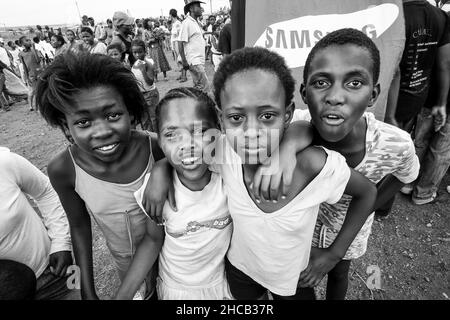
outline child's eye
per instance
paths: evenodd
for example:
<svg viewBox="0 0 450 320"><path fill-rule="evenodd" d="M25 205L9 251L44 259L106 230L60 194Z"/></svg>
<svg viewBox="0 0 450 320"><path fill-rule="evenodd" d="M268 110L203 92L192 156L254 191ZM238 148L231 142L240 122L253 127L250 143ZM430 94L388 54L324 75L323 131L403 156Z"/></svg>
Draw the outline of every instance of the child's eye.
<svg viewBox="0 0 450 320"><path fill-rule="evenodd" d="M328 82L324 80L317 80L312 83L312 85L313 87L318 88L323 88L327 86L328 84Z"/></svg>
<svg viewBox="0 0 450 320"><path fill-rule="evenodd" d="M231 121L232 122L239 122L243 120L243 116L239 115L230 115L229 118Z"/></svg>
<svg viewBox="0 0 450 320"><path fill-rule="evenodd" d="M276 116L273 114L269 113L265 113L260 117L264 120L271 120Z"/></svg>
<svg viewBox="0 0 450 320"><path fill-rule="evenodd" d="M119 119L120 119L121 115L122 114L116 113L111 113L113 114L108 114L107 119L107 120L116 121Z"/></svg>
<svg viewBox="0 0 450 320"><path fill-rule="evenodd" d="M164 135L164 136L167 140L172 141L176 140L179 136L177 133L172 131L173 132L166 132Z"/></svg>
<svg viewBox="0 0 450 320"><path fill-rule="evenodd" d="M77 121L73 124L80 128L86 128L90 126L90 121L86 119L82 119Z"/></svg>
<svg viewBox="0 0 450 320"><path fill-rule="evenodd" d="M353 80L348 83L348 86L354 89L360 88L363 84L360 80Z"/></svg>

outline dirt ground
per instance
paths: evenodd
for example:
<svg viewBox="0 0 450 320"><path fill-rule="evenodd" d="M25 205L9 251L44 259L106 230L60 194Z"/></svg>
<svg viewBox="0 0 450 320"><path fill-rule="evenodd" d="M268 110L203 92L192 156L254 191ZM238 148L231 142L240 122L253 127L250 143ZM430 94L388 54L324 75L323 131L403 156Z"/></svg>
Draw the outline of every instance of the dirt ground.
<svg viewBox="0 0 450 320"><path fill-rule="evenodd" d="M448 300L450 295L450 195L445 191L445 187L450 184L450 175L447 175L441 185L436 203L420 206L416 206L405 196L399 194L391 214L384 220L374 222L367 253L361 258L352 263L347 299L382 300L400 299L411 300ZM62 133L46 124L37 112L29 111L29 107L23 103L16 103L8 113L0 108L0 144L25 157L45 173L49 160L68 145ZM117 274L101 233L93 223L94 270L97 292L102 299L108 299L114 295L119 284ZM161 97L170 89L180 85L176 79L180 73L173 71L168 71L168 81L162 81L161 73L157 85ZM371 272L367 273L371 266L379 267L381 280L376 290L370 284ZM319 299L323 299L326 277L317 289ZM213 75L213 68L207 61L207 71L211 82ZM168 57L174 71L176 67L172 58ZM184 86L193 85L190 79Z"/></svg>

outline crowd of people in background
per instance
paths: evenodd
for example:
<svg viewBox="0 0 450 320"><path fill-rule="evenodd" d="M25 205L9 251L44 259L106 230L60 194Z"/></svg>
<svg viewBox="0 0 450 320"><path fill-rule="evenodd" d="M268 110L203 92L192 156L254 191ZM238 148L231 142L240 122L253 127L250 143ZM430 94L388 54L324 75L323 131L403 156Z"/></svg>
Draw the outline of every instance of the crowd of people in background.
<svg viewBox="0 0 450 320"><path fill-rule="evenodd" d="M131 43L135 40L140 40L144 42L145 48L144 52L147 59L141 62L152 64L152 73L149 78L145 77L147 82L158 82L158 77L162 72L163 80L167 82L167 73L171 68L168 57L175 60L179 68L180 76L176 79L182 83L188 81L187 70L191 71L194 83L201 89L208 90L207 78L204 69L205 61L210 60L217 69L223 54L231 53L230 36L230 29L225 25L230 25L231 21L229 13L220 12L216 15L206 15L201 7L199 1L187 1L183 14L178 14L176 9L171 9L168 17L140 18L136 19L123 12L115 12L113 17L105 22L96 23L93 17L83 15L79 26L71 28L56 28L38 25L34 28L30 28L30 33L6 44L4 39L0 38L0 59L2 69L7 68L20 78L28 88L28 93L17 95L11 93L4 78L0 72L0 107L6 111L10 110L10 105L27 98L31 110L35 110L35 106L32 100L32 93L37 76L58 56L68 52L75 54L85 52L109 55L119 60L131 70L137 60L132 51ZM193 21L198 27L198 40L195 44L189 39L192 35L192 24L188 25L188 21ZM225 27L222 43L218 40L223 28ZM194 57L191 53L200 51L204 52ZM157 100L152 99L153 106ZM186 43L180 47L179 43Z"/></svg>

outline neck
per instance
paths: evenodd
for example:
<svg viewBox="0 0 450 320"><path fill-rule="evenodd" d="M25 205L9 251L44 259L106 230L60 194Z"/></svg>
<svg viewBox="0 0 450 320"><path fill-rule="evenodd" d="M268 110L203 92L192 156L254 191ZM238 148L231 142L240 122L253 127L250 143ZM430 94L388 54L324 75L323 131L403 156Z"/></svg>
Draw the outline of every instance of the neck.
<svg viewBox="0 0 450 320"><path fill-rule="evenodd" d="M207 186L211 179L211 172L210 170L206 170L203 176L196 180L189 180L185 178L182 174L177 174L182 184L188 189L192 191L201 191Z"/></svg>

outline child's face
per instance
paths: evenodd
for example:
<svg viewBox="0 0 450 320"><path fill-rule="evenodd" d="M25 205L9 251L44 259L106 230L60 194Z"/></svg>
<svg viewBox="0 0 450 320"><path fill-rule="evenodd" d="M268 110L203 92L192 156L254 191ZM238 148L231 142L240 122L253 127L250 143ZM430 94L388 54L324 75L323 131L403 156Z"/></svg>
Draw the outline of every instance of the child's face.
<svg viewBox="0 0 450 320"><path fill-rule="evenodd" d="M72 42L75 38L75 34L72 32L66 32L66 36L69 42Z"/></svg>
<svg viewBox="0 0 450 320"><path fill-rule="evenodd" d="M51 44L53 48L59 48L60 46L60 44L57 38L53 36L51 38Z"/></svg>
<svg viewBox="0 0 450 320"><path fill-rule="evenodd" d="M118 49L114 48L109 50L108 51L108 56L119 61L121 61L122 55L120 51Z"/></svg>
<svg viewBox="0 0 450 320"><path fill-rule="evenodd" d="M369 51L355 45L335 45L323 49L317 52L310 65L310 69L307 79L307 83L301 85L301 94L310 111L313 123L320 135L325 141L336 142L345 138L352 130L357 122L361 118L367 107L374 104L379 93L379 85L374 86L373 79L372 60Z"/></svg>
<svg viewBox="0 0 450 320"><path fill-rule="evenodd" d="M244 163L251 164L260 164L276 150L283 135L285 128L288 126L293 113L293 105L285 106L286 100L285 90L278 76L274 73L258 69L254 69L235 74L227 80L220 95L222 108L221 117L223 128L229 141Z"/></svg>
<svg viewBox="0 0 450 320"><path fill-rule="evenodd" d="M197 100L190 98L180 98L169 101L161 110L160 118L159 143L169 162L176 170L181 181L188 181L193 182L201 180L208 171L208 165L205 161L204 157L204 151L214 147L209 139L203 133L209 129L215 129L215 125L211 119L209 119L197 104Z"/></svg>
<svg viewBox="0 0 450 320"><path fill-rule="evenodd" d="M70 134L78 147L89 156L104 162L113 162L119 158L127 147L130 139L131 127L131 121L129 113L121 95L115 88L107 86L98 86L92 88L80 90L73 98L74 103L70 113L65 115L68 129Z"/></svg>
<svg viewBox="0 0 450 320"><path fill-rule="evenodd" d="M145 56L145 49L143 47L139 46L132 46L132 53L135 58L140 60L144 60Z"/></svg>
<svg viewBox="0 0 450 320"><path fill-rule="evenodd" d="M82 37L83 40L86 44L91 45L94 43L94 36L88 32L83 32L81 33Z"/></svg>
<svg viewBox="0 0 450 320"><path fill-rule="evenodd" d="M32 46L31 40L27 38L25 40L24 38L22 45L23 43L23 45L26 49L30 49Z"/></svg>

